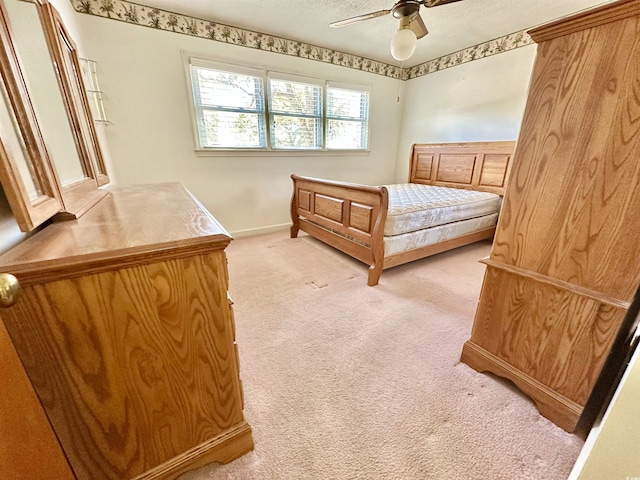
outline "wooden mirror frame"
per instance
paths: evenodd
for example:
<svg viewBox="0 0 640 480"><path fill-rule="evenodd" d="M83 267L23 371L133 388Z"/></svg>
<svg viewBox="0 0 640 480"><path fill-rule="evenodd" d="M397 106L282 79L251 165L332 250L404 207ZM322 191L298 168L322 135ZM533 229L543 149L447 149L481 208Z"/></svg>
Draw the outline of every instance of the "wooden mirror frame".
<svg viewBox="0 0 640 480"><path fill-rule="evenodd" d="M98 142L97 134L93 120L86 90L83 79L76 45L65 26L59 13L52 5L45 0L36 0L39 5L39 11L42 24L46 34L49 38L48 45L57 71L61 89L66 102L80 149L83 153L82 158L100 186L109 183L103 155Z"/></svg>
<svg viewBox="0 0 640 480"><path fill-rule="evenodd" d="M98 188L109 182L102 153L98 144L98 140L81 74L76 46L67 31L58 12L45 0L31 0L38 14L64 106L77 151L85 178L68 185L62 185L56 169L55 160L47 148L32 99L11 28L10 18L4 0L0 0L0 37L2 44L0 51L0 68L10 102L34 172L34 181L43 194L34 201L30 200L15 160L8 155L0 139L0 180L18 224L23 231L30 231L52 217L56 220L76 219L109 193Z"/></svg>
<svg viewBox="0 0 640 480"><path fill-rule="evenodd" d="M12 109L16 122L16 133L22 137L25 146L26 160L30 162L34 173L33 181L43 194L34 200L30 199L16 161L7 152L0 137L0 181L21 231L31 231L63 209L61 198L45 144L37 122L35 113L22 72L19 60L14 47L8 21L8 15L3 2L0 0L0 71L7 96L7 107Z"/></svg>
<svg viewBox="0 0 640 480"><path fill-rule="evenodd" d="M96 188L109 182L90 111L88 100L81 74L77 49L66 28L58 11L46 0L32 0L36 5L52 60L55 67L56 75L83 168L87 175L87 179L62 188L65 210L55 217L60 220L77 218L106 195L108 193ZM66 60L70 62L70 67Z"/></svg>

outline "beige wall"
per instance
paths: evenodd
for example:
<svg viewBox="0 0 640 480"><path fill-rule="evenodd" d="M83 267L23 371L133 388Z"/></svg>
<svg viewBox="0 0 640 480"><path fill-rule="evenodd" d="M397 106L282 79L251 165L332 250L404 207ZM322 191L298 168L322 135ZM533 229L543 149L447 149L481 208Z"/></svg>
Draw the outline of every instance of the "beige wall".
<svg viewBox="0 0 640 480"><path fill-rule="evenodd" d="M413 142L488 140L513 139L517 134L524 106L535 47L527 47L466 64L406 82L318 62L286 56L145 28L81 14L77 23L87 55L98 62L101 85L106 94L106 111L114 124L106 129L114 167L120 183L179 181L187 186L232 233L255 232L289 224L290 178L291 173L371 184L390 183L407 179L409 148ZM243 64L255 65L324 78L371 85L372 95L370 132L371 152L365 156L310 156L292 155L256 156L224 155L200 158L195 154L187 83L181 54L183 50Z"/></svg>
<svg viewBox="0 0 640 480"><path fill-rule="evenodd" d="M421 143L511 140L516 139L524 109L530 76L536 49L535 44L450 68L408 81L405 92L405 106L399 143L396 181L405 181L408 176L408 163L402 160L408 157L412 143Z"/></svg>
<svg viewBox="0 0 640 480"><path fill-rule="evenodd" d="M640 412L639 404L640 396L640 349L636 349L627 369L605 414L601 421L597 423L589 435L584 448L568 480L635 480L640 479Z"/></svg>
<svg viewBox="0 0 640 480"><path fill-rule="evenodd" d="M82 16L75 11L69 0L48 0L56 9L60 14L67 29L71 37L75 41L79 56L83 58L91 57L86 50L84 38L86 34L82 27ZM117 174L111 160L110 144L107 138L108 127L104 124L100 123L95 123L96 131L105 162L106 168L112 183L117 183Z"/></svg>
<svg viewBox="0 0 640 480"><path fill-rule="evenodd" d="M333 65L226 44L79 14L77 21L85 54L98 62L99 79L106 98L105 107L108 116L113 123L106 130L114 168L120 184L175 181L183 183L221 222L232 234L251 233L288 225L292 173L373 184L388 183L394 181L395 163L403 103L397 103L396 98L403 85L401 81ZM253 65L310 76L371 86L370 133L370 153L363 155L349 155L261 154L249 156L232 153L204 157L195 155L188 84L182 54L183 50L231 62Z"/></svg>
<svg viewBox="0 0 640 480"><path fill-rule="evenodd" d="M415 142L514 139L519 126L534 51L534 47L528 47L459 66L406 82L323 63L234 46L76 13L67 0L52 0L78 44L80 55L97 61L108 116L113 123L108 126L97 125L113 182L125 184L178 181L186 185L233 234L254 233L289 224L290 173L372 184L390 183L407 179L409 148ZM324 78L371 85L372 91L370 134L370 153L366 155L273 155L243 156L234 154L204 157L195 155L187 84L182 55L183 51L194 52L237 63L255 65Z"/></svg>

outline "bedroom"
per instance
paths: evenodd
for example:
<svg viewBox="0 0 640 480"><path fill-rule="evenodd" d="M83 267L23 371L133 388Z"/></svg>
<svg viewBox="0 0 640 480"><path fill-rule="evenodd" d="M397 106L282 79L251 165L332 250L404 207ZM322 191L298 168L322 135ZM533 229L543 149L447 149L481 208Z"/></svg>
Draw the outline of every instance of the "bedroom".
<svg viewBox="0 0 640 480"><path fill-rule="evenodd" d="M201 157L194 154L190 116L185 100L187 95L181 50L201 52L211 49L211 42L75 13L67 1L55 1L55 6L59 9L78 44L82 55L98 61L101 84L107 98L107 112L113 125L100 130L103 146L112 162L112 178L122 184L181 181L211 210L219 221L236 237L288 226L288 204L290 196L290 174L295 172L362 183L376 184L407 177L409 145L416 141L438 141L506 139L516 138L536 47L524 47L405 82L318 62L312 62L215 42L215 55L224 58L242 58L243 63L265 64L287 70L304 70L306 74L323 78L336 76L344 80L372 85L374 98L371 108L371 135L375 147L367 156L303 157L267 156ZM2 230L3 248L20 237L10 218L4 218Z"/></svg>

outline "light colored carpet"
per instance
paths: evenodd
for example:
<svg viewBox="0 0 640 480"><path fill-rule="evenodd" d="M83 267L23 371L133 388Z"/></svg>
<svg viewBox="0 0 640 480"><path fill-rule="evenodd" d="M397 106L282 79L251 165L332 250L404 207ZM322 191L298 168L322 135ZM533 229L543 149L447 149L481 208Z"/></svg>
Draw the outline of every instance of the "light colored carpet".
<svg viewBox="0 0 640 480"><path fill-rule="evenodd" d="M254 432L255 450L227 465L213 464L183 475L184 480L225 479L442 479L543 480L566 479L583 443L581 439L565 432L538 414L532 403L509 383L492 375L480 374L458 361L463 344L469 337L485 268L476 261L489 254L490 243L482 242L385 271L378 286L366 287L367 267L306 235L291 240L285 231L261 236L236 239L228 248L231 293L234 303L241 368L245 397L245 415Z"/></svg>

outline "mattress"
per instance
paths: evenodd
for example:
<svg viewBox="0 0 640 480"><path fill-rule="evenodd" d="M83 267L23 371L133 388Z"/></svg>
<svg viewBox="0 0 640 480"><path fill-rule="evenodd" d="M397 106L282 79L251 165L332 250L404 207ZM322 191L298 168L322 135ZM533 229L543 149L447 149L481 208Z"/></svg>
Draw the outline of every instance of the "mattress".
<svg viewBox="0 0 640 480"><path fill-rule="evenodd" d="M417 231L427 228L498 213L501 205L501 197L496 194L485 192L418 184L395 184L386 186L389 193L389 206L384 231L384 236L395 236Z"/></svg>
<svg viewBox="0 0 640 480"><path fill-rule="evenodd" d="M454 238L479 230L492 227L497 224L498 214L494 213L489 215L468 219L411 232L393 236L385 236L384 241L384 255L389 256L394 254L437 243Z"/></svg>

